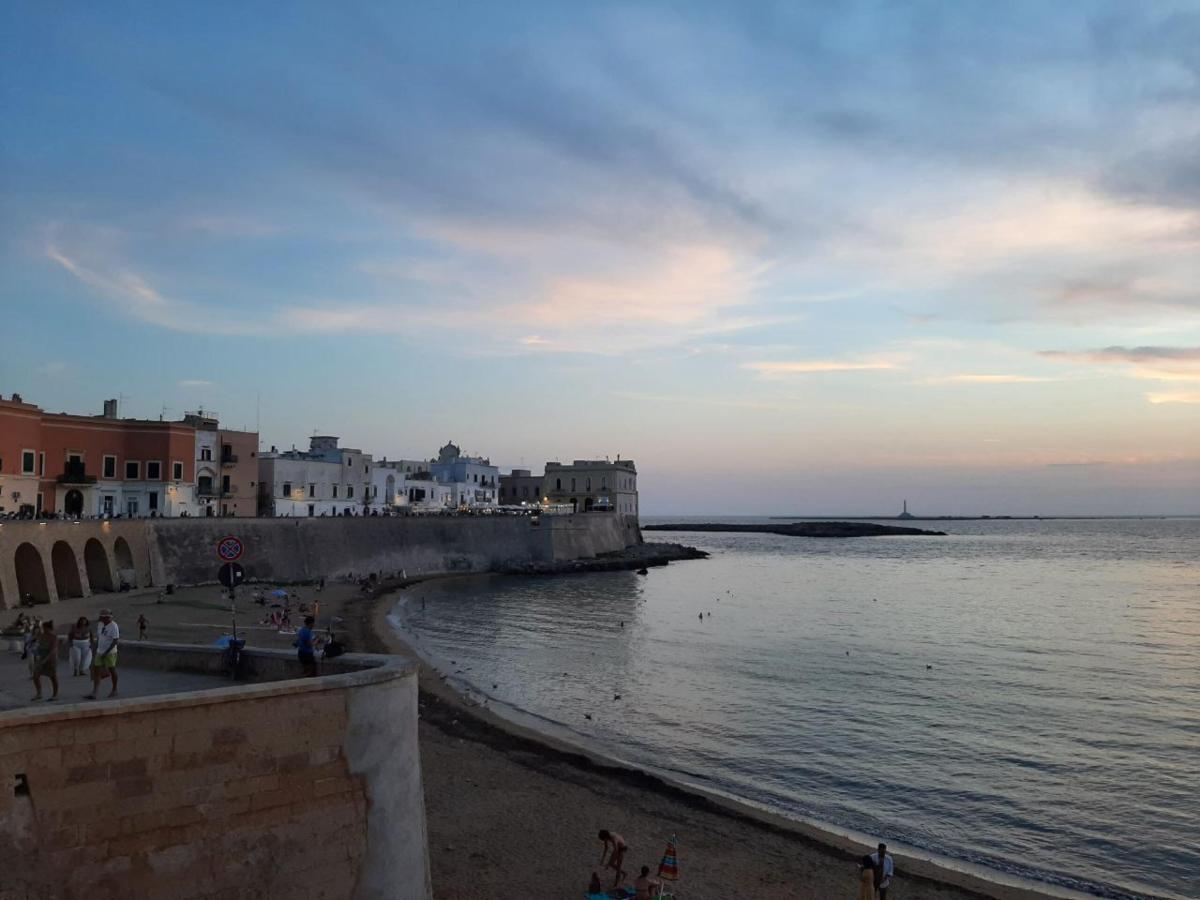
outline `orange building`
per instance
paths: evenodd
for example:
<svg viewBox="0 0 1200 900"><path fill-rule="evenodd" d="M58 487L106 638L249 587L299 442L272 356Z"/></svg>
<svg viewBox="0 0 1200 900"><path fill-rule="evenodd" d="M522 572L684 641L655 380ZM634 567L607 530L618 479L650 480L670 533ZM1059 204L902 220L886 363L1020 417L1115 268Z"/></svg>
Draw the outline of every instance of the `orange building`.
<svg viewBox="0 0 1200 900"><path fill-rule="evenodd" d="M90 416L48 413L14 394L11 400L0 399L0 515L54 513L70 516L177 516L194 508L196 428L186 423L117 418L117 401L106 401L104 415Z"/></svg>

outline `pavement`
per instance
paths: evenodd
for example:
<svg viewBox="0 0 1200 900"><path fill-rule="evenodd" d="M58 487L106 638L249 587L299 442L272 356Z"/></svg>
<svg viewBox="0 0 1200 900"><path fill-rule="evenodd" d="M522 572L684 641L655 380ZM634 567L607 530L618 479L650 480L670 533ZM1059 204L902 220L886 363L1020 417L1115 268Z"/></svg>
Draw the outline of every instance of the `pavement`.
<svg viewBox="0 0 1200 900"><path fill-rule="evenodd" d="M61 660L58 667L59 683L59 698L55 701L32 701L34 690L28 669L28 661L20 659L20 653L4 649L0 654L0 712L29 707L47 708L78 703L103 703L110 688L109 682L101 682L98 701L90 701L83 698L91 689L90 676L72 676L69 661ZM216 676L193 673L159 671L147 669L121 668L118 676L119 690L118 697L122 699L214 688L229 685L228 679ZM43 698L48 698L53 691L47 678L42 678Z"/></svg>
<svg viewBox="0 0 1200 900"><path fill-rule="evenodd" d="M210 645L231 632L234 618L229 599L219 586L178 589L170 596L153 589L95 595L24 609L25 614L53 620L62 641L79 616L86 616L95 628L100 608L109 608L120 628L122 644L138 640L137 618L143 614L148 621L146 639L157 642ZM166 672L122 667L119 673L119 697L126 698L211 688L229 683L221 677L191 673ZM252 598L257 585L238 588L236 616L238 635L246 639L248 647L292 649L295 631L281 632L263 621L270 614L270 605L257 605ZM31 700L34 693L27 662L0 642L0 711L39 705L54 706L44 700L35 705ZM298 598L291 602L291 623L297 628L303 621L298 604L319 605L318 626L337 625L336 615L346 600L360 596L356 586L336 583L319 592L313 586L287 587ZM97 702L82 699L92 689L89 676L73 676L68 659L59 659L60 699L53 703L102 702L111 686L102 681ZM16 620L19 609L0 610L0 627ZM50 695L49 683L43 678L43 697ZM265 597L275 585L261 585Z"/></svg>

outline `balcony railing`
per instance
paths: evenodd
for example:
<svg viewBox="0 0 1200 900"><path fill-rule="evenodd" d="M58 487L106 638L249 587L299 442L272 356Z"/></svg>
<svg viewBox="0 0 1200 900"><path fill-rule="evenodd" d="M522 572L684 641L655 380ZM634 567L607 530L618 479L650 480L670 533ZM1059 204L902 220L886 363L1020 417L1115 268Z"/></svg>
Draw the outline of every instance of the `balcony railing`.
<svg viewBox="0 0 1200 900"><path fill-rule="evenodd" d="M238 464L238 456L235 454L229 453L231 454L222 454L220 461L222 466L228 466Z"/></svg>
<svg viewBox="0 0 1200 900"><path fill-rule="evenodd" d="M57 477L57 483L65 485L85 485L97 483L97 476L86 474L86 468L83 462L68 461L64 466L64 472Z"/></svg>

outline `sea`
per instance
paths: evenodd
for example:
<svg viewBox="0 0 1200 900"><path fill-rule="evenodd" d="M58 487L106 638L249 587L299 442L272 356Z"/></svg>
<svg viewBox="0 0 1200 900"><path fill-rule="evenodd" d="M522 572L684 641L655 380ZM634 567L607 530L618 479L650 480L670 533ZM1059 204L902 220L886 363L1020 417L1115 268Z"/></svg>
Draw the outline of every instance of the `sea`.
<svg viewBox="0 0 1200 900"><path fill-rule="evenodd" d="M421 602L399 602L393 620L420 652L459 686L495 708L626 762L793 817L964 864L1112 898L1200 898L1200 518L923 521L908 523L947 535L820 539L739 533L646 532L646 540L687 542L712 556L649 570L560 576L479 576L425 585ZM710 516L681 521L766 522L775 520Z"/></svg>

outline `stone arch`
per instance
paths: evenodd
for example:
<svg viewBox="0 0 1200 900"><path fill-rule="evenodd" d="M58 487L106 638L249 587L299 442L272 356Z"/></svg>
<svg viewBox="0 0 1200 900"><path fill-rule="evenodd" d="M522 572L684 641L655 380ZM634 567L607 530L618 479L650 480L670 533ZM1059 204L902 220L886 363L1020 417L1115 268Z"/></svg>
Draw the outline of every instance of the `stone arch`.
<svg viewBox="0 0 1200 900"><path fill-rule="evenodd" d="M51 560L56 590L59 600L82 597L83 593L76 554L69 544L64 540L59 540L52 546Z"/></svg>
<svg viewBox="0 0 1200 900"><path fill-rule="evenodd" d="M90 589L93 593L102 591L109 592L114 591L114 586L111 568L106 552L98 539L90 538L86 543L84 549L85 566Z"/></svg>
<svg viewBox="0 0 1200 900"><path fill-rule="evenodd" d="M50 597L45 568L40 552L31 543L25 542L20 545L15 552L14 563L17 579L19 599L31 598L34 603L50 603Z"/></svg>
<svg viewBox="0 0 1200 900"><path fill-rule="evenodd" d="M117 536L113 548L119 582L130 587L137 587L137 575L130 546L123 536Z"/></svg>

